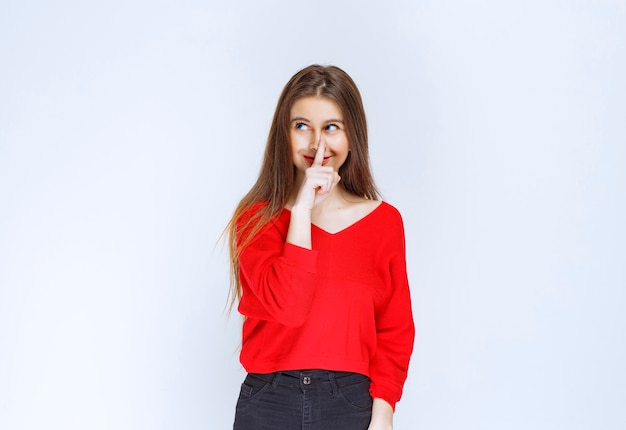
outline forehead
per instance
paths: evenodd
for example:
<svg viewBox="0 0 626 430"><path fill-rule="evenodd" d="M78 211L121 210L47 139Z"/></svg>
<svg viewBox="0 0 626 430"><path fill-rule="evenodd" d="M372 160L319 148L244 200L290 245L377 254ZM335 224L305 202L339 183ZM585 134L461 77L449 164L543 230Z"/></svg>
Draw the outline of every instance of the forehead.
<svg viewBox="0 0 626 430"><path fill-rule="evenodd" d="M311 96L298 99L293 105L291 109L291 119L298 118L305 118L311 121L325 121L331 119L338 120L342 120L343 116L341 110L336 102L328 98L319 96Z"/></svg>

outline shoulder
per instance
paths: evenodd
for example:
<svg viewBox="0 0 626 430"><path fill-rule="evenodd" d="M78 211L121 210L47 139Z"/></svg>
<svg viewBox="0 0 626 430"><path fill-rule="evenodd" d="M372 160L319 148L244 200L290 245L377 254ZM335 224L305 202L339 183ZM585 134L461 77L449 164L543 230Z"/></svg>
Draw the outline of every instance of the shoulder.
<svg viewBox="0 0 626 430"><path fill-rule="evenodd" d="M385 237L393 243L398 244L403 244L405 239L404 222L401 214L396 207L384 201L383 200L375 212L377 215L373 221L377 226L380 236L381 237Z"/></svg>
<svg viewBox="0 0 626 430"><path fill-rule="evenodd" d="M368 214L376 212L383 203L382 201L378 200L373 200L359 197L349 203L356 218L362 218L368 215Z"/></svg>
<svg viewBox="0 0 626 430"><path fill-rule="evenodd" d="M396 207L385 201L380 201L380 206L377 211L381 213L381 216L387 217L388 219L396 221L402 224L402 215Z"/></svg>
<svg viewBox="0 0 626 430"><path fill-rule="evenodd" d="M350 213L354 219L373 218L380 227L388 227L392 224L399 225L402 229L403 223L402 217L398 209L391 204L383 200L374 200L352 195L349 199L351 209Z"/></svg>
<svg viewBox="0 0 626 430"><path fill-rule="evenodd" d="M241 209L237 217L237 225L241 227L248 224L250 220L254 218L260 214L263 208L267 206L267 202L263 201L258 202L254 203L242 208Z"/></svg>
<svg viewBox="0 0 626 430"><path fill-rule="evenodd" d="M265 201L257 201L240 209L236 220L236 226L237 236L240 238L245 238L251 235L255 236L274 223L271 221L275 221L269 211L269 204Z"/></svg>
<svg viewBox="0 0 626 430"><path fill-rule="evenodd" d="M249 205L241 210L236 222L236 228L240 237L246 237L249 235L255 236L260 235L272 228L274 228L279 234L284 235L289 223L289 213L286 209L278 210L278 214L274 212L266 201L260 201Z"/></svg>

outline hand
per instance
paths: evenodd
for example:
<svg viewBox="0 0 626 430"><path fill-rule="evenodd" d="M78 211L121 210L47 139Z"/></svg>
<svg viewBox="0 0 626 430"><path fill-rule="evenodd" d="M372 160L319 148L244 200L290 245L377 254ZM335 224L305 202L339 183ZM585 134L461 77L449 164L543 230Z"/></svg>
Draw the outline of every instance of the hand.
<svg viewBox="0 0 626 430"><path fill-rule="evenodd" d="M393 409L389 403L382 399L378 398L373 398L372 416L371 421L368 430L393 430Z"/></svg>
<svg viewBox="0 0 626 430"><path fill-rule="evenodd" d="M321 138L313 161L310 167L306 170L304 179L298 192L294 206L295 207L310 211L326 199L332 190L338 183L340 178L337 172L331 167L326 167L322 165L324 159L325 147L325 142Z"/></svg>

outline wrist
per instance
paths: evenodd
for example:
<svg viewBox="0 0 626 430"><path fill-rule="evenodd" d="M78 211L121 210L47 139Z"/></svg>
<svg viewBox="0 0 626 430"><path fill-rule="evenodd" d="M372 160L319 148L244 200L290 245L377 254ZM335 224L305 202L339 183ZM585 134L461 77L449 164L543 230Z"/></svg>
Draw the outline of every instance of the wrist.
<svg viewBox="0 0 626 430"><path fill-rule="evenodd" d="M311 238L311 211L306 208L303 208L295 204L291 209L290 222L286 240L288 242L306 249L312 249Z"/></svg>
<svg viewBox="0 0 626 430"><path fill-rule="evenodd" d="M394 411L390 404L386 401L380 398L374 398L373 402L371 424L372 428L381 429L393 429L393 415Z"/></svg>
<svg viewBox="0 0 626 430"><path fill-rule="evenodd" d="M294 204L290 210L292 218L293 217L303 218L307 219L306 218L310 219L311 217L312 209L305 206L300 206L302 205Z"/></svg>

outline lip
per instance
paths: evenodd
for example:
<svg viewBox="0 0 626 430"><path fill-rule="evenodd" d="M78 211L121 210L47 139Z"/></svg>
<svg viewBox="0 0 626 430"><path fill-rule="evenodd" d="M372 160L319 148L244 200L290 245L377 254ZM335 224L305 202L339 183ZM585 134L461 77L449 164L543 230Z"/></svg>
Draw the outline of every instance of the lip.
<svg viewBox="0 0 626 430"><path fill-rule="evenodd" d="M312 165L314 160L314 157L306 156L304 156L305 159L309 165ZM324 157L323 162L322 160L322 165L324 165L330 160L331 156L327 156L329 157Z"/></svg>

